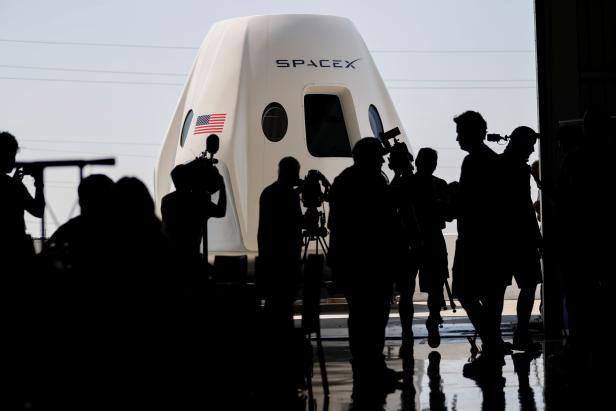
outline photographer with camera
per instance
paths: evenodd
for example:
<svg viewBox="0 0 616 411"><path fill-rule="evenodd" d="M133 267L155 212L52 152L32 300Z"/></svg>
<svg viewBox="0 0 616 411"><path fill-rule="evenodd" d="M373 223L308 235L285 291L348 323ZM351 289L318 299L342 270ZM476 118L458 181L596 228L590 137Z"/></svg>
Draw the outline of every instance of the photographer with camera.
<svg viewBox="0 0 616 411"><path fill-rule="evenodd" d="M220 218L226 215L226 190L224 180L215 165L217 161L213 156L218 150L218 136L214 134L207 137L206 150L200 156L186 164L177 165L170 173L176 190L163 197L161 204L161 211L164 229L171 242L172 246L176 255L189 271L197 272L203 261L206 271L208 266L207 224L208 218ZM217 203L212 202L212 196L218 191L219 195ZM203 240L203 256L201 260L200 247Z"/></svg>
<svg viewBox="0 0 616 411"><path fill-rule="evenodd" d="M3 337L3 349L0 358L2 365L0 376L5 383L3 396L0 402L0 408L11 409L24 404L27 398L23 398L31 387L32 348L31 297L32 293L31 268L35 253L32 240L25 230L24 211L28 211L33 216L41 218L44 212L45 202L43 191L43 174L40 168L27 170L17 169L11 177L10 173L15 167L15 159L18 149L17 139L9 132L0 132L0 194L0 284L0 331ZM33 198L22 181L24 173L34 177L35 193Z"/></svg>
<svg viewBox="0 0 616 411"><path fill-rule="evenodd" d="M0 203L0 263L4 267L3 272L9 273L23 270L34 255L34 250L31 238L25 232L24 210L36 217L41 218L44 212L45 204L43 185L43 168L17 169L12 176L8 175L15 167L15 158L19 148L17 141L13 135L7 132L0 132L0 164L2 171L0 178L0 192L2 196ZM25 174L30 175L34 178L35 194L33 198L21 180Z"/></svg>

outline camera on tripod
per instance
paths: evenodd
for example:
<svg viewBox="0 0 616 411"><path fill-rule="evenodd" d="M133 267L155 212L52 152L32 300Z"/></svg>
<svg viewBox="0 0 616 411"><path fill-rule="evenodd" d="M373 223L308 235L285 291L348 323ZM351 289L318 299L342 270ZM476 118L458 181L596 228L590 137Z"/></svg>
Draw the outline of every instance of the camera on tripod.
<svg viewBox="0 0 616 411"><path fill-rule="evenodd" d="M331 185L325 176L317 170L312 169L308 171L306 176L300 183L299 187L301 200L306 210L303 223L304 236L311 237L324 237L328 234L325 224L325 213L319 210L324 201L328 201L329 190Z"/></svg>

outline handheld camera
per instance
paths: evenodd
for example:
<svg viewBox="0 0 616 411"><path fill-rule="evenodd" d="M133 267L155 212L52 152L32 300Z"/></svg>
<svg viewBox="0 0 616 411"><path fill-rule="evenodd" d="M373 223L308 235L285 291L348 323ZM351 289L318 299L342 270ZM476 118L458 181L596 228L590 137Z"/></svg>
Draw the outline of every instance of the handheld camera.
<svg viewBox="0 0 616 411"><path fill-rule="evenodd" d="M219 161L213 157L219 151L219 137L215 134L210 134L206 140L206 149L193 160L187 163L191 172L193 180L195 185L206 191L210 194L216 193L222 186L222 178L218 170L215 165Z"/></svg>
<svg viewBox="0 0 616 411"><path fill-rule="evenodd" d="M503 136L499 134L491 133L492 134L487 134L486 139L487 137L487 141L491 142L495 142L499 144L503 144L508 141L510 137L507 135ZM503 143L500 142L502 141Z"/></svg>

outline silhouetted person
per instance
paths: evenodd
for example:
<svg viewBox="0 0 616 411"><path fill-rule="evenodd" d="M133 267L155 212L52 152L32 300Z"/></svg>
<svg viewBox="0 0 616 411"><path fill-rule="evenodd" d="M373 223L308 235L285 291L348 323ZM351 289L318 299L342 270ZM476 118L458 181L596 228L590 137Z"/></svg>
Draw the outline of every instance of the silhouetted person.
<svg viewBox="0 0 616 411"><path fill-rule="evenodd" d="M284 157L279 161L277 180L265 188L260 195L259 210L259 223L257 236L259 257L257 281L265 300L263 312L266 328L263 332L268 336L264 338L266 367L269 378L265 381L270 381L268 385L276 387L276 394L282 401L292 401L297 398L297 388L303 385L303 369L302 345L294 331L293 306L301 276L301 260L303 216L300 201L298 186L300 182L300 163L293 157Z"/></svg>
<svg viewBox="0 0 616 411"><path fill-rule="evenodd" d="M100 174L93 174L83 179L80 183L78 189L78 199L81 212L79 216L72 218L57 229L47 242L44 254L49 254L59 262L64 269L83 271L87 269L95 270L100 263L99 259L101 248L105 247L108 240L108 229L110 222L109 207L112 188L114 183L108 176Z"/></svg>
<svg viewBox="0 0 616 411"><path fill-rule="evenodd" d="M31 398L32 361L31 356L31 325L28 313L30 309L32 264L35 252L31 238L25 232L24 210L38 218L43 216L45 203L43 191L42 169L27 171L34 177L35 193L33 198L22 182L23 172L18 169L11 177L10 173L15 169L15 159L18 149L18 143L14 136L7 132L0 132L0 139L0 315L0 331L3 337L3 346L0 358L1 367L0 378L5 382L0 397L0 409L16 409L23 406L24 401Z"/></svg>
<svg viewBox="0 0 616 411"><path fill-rule="evenodd" d="M213 158L199 157L177 169L175 176L179 181L181 188L174 193L170 193L165 205L163 220L172 239L176 245L180 243L188 247L188 255L193 256L203 240L203 259L206 267L209 271L208 254L208 243L207 222L211 217L220 218L225 216L227 208L227 196L224 178L213 163ZM190 201L194 201L197 205L189 206L187 213L181 207ZM208 136L208 150L210 146L214 144L218 140L209 138L216 134ZM199 224L199 240L197 240L197 229L190 221ZM218 192L218 200L215 204L212 198Z"/></svg>
<svg viewBox="0 0 616 411"><path fill-rule="evenodd" d="M18 143L14 136L7 132L0 132L0 167L2 171L0 175L0 191L1 195L0 206L0 263L5 273L13 272L22 269L34 255L34 251L31 238L25 232L24 210L35 217L42 218L44 211L45 203L43 187L43 173L42 169L28 171L34 179L35 193L33 198L28 190L21 181L24 175L22 170L16 170L13 176L9 175L15 167L15 158L18 151Z"/></svg>
<svg viewBox="0 0 616 411"><path fill-rule="evenodd" d="M293 329L293 304L300 278L302 238L302 224L303 218L297 186L300 179L300 164L294 157L285 157L278 163L278 177L276 181L264 189L260 197L258 239L260 280L265 296L265 304L264 308L266 316L273 326L279 331Z"/></svg>
<svg viewBox="0 0 616 411"><path fill-rule="evenodd" d="M529 157L534 151L534 146L537 140L537 135L531 128L522 126L517 128L511 133L507 147L501 157L503 161L503 183L506 188L505 208L503 214L506 218L508 246L511 254L511 266L515 280L520 290L517 302L517 316L518 322L514 335L513 342L514 348L525 351L540 348L532 342L529 330L529 324L535 297L537 285L542 282L541 257L542 239L536 216L530 191L531 168L528 164Z"/></svg>
<svg viewBox="0 0 616 411"><path fill-rule="evenodd" d="M440 345L439 325L443 322L440 313L443 301L443 286L449 275L446 243L442 231L445 227L445 216L447 212L449 192L447 182L433 175L437 165L438 157L437 152L430 148L421 148L418 153L416 161L416 208L420 229L421 244L420 253L419 279L421 291L428 293L428 306L430 314L425 323L429 333L428 340L430 347L435 348Z"/></svg>
<svg viewBox="0 0 616 411"><path fill-rule="evenodd" d="M458 235L453 270L453 292L459 300L480 337L483 344L482 354L464 367L464 376L481 377L487 375L500 375L503 363L503 343L500 330L500 325L505 289L511 278L503 267L502 240L503 235L495 222L501 219L502 197L499 179L499 157L484 142L488 125L478 112L468 111L454 118L456 124L457 138L460 148L468 153L463 161L459 183L458 214Z"/></svg>
<svg viewBox="0 0 616 411"><path fill-rule="evenodd" d="M354 381L354 398L380 389L389 390L400 375L386 367L383 355L385 334L393 288L394 273L400 253L401 243L394 202L385 178L381 173L383 147L377 138L363 138L356 143L352 151L354 164L346 169L334 180L330 193L330 213L329 217L330 239L328 262L333 271L334 280L345 295L349 310L348 329Z"/></svg>
<svg viewBox="0 0 616 411"><path fill-rule="evenodd" d="M174 167L171 173L171 178L176 190L164 196L161 202L161 211L164 230L170 241L180 265L187 271L198 272L202 262L200 249L208 217L224 217L226 206L226 197L224 185L220 174L213 173L209 175L201 172L197 165L205 160L198 159L196 164L180 164ZM200 179L212 178L221 186L218 204L214 204L211 200L211 194L203 187L204 183Z"/></svg>
<svg viewBox="0 0 616 411"><path fill-rule="evenodd" d="M93 174L83 179L79 185L78 194L81 213L59 227L46 243L38 258L38 269L36 285L32 290L34 297L31 303L35 311L31 327L37 334L35 356L37 360L35 372L39 380L38 395L34 402L46 408L62 407L69 409L80 408L76 404L87 404L90 409L101 407L100 400L91 400L100 396L101 382L100 375L102 371L98 358L105 357L110 347L105 343L108 333L116 334L105 326L113 311L107 306L110 295L109 277L114 276L107 262L114 257L110 251L112 240L110 227L112 223L110 207L113 181L105 175ZM69 398L74 402L73 406L66 404ZM56 374L59 368L63 369L64 373ZM53 340L45 337L49 335L54 335Z"/></svg>
<svg viewBox="0 0 616 411"><path fill-rule="evenodd" d="M419 225L414 203L415 199L415 178L412 165L413 157L404 144L395 144L389 155L388 167L395 173L390 186L402 227L404 250L402 265L396 272L395 284L399 297L398 307L402 331L402 344L400 350L400 357L406 357L413 354L414 337L412 328L414 315L413 298L415 290L418 265L420 241Z"/></svg>
<svg viewBox="0 0 616 411"><path fill-rule="evenodd" d="M106 385L109 393L104 399L112 402L121 400L129 408L146 407L168 400L175 393L180 401L183 397L173 391L182 385L188 385L190 381L185 378L193 364L199 364L205 368L198 352L192 349L196 341L182 337L188 331L176 324L183 324L183 316L190 313L178 313L178 309L184 303L171 257L170 245L162 230L162 225L154 211L154 202L145 184L135 177L123 177L114 184L110 198L110 207L112 240L107 248L108 258L105 264L107 275L98 282L101 305L98 312L100 324L100 342L105 348L95 360L102 374L114 376Z"/></svg>

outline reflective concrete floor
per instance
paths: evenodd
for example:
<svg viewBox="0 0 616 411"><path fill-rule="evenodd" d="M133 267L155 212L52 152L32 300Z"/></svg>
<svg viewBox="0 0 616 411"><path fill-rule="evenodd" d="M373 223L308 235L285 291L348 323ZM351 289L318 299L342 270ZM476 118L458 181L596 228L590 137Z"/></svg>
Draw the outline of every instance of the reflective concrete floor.
<svg viewBox="0 0 616 411"><path fill-rule="evenodd" d="M404 361L399 358L400 340L400 323L393 310L386 332L387 337L385 352L388 368L407 371L407 382L396 387L386 396L375 399L382 390L367 384L369 405L352 401L353 385L345 309L329 310L320 317L330 394L326 397L321 380L319 366L313 338L313 397L298 401L294 391L303 375L302 364L310 363L309 355L304 350L302 335L301 356L290 354L289 347L298 347L297 343L284 342L278 337L268 341L268 334L260 333L252 340L228 340L215 351L221 368L216 374L211 394L223 400L225 405L207 409L255 409L295 411L424 410L593 410L616 409L610 396L613 389L613 378L600 376L597 371L612 370L616 368L602 365L614 358L610 351L605 353L605 358L595 358L593 368L588 367L588 361L579 357L563 356L562 341L544 341L539 326L537 308L532 319L534 340L541 343L543 349L535 356L518 351L506 356L501 378L485 378L480 382L463 376L463 368L470 358L470 345L466 338L473 335L473 329L463 311L459 309L457 313L442 312L445 322L441 332L441 345L434 351L428 346L425 325L425 307L416 302L413 328L415 339L413 359ZM501 330L506 341L511 341L515 322L515 300L506 301ZM258 340L263 340L266 348L262 351L249 349L258 347ZM308 389L303 393L308 397ZM232 408L233 403L240 407Z"/></svg>
<svg viewBox="0 0 616 411"><path fill-rule="evenodd" d="M491 385L480 387L474 380L466 378L462 375L462 369L470 355L470 344L464 340L451 338L444 340L439 348L433 351L426 343L419 340L415 343L412 385L408 384L388 395L382 409L389 410L539 410L546 409L544 399L544 355L533 356L519 353L505 357L506 364L503 368L504 386ZM345 411L354 409L351 397L352 391L352 376L347 343L341 341L325 342L328 376L330 388L329 404L325 404L318 366L315 363L315 406L316 410ZM389 367L398 370L403 370L402 360L398 357L399 341L389 341L386 347L386 360ZM439 354L429 354L434 351Z"/></svg>
<svg viewBox="0 0 616 411"><path fill-rule="evenodd" d="M545 345L543 341L539 319L539 300L533 311L532 323L536 328L534 340L542 342L543 351L534 355L518 352L505 357L506 364L503 368L504 384L478 384L475 380L464 377L462 373L463 366L470 360L470 344L465 337L473 335L473 328L462 309L458 308L457 312L443 311L444 326L440 331L442 338L441 344L435 351L428 346L426 329L424 324L428 309L421 303L415 303L415 313L413 329L415 337L412 384L407 383L387 396L382 407L372 405L367 409L386 410L530 410L563 409L561 405L550 407L545 404L545 348L550 352L558 351L559 341ZM359 408L351 399L353 386L348 345L345 313L322 314L321 321L330 391L328 399L324 396L318 364L315 357L314 370L314 402L307 401L305 410L351 411ZM401 327L395 308L391 314L386 333L388 338L385 353L388 366L396 370L403 370L403 361L399 357ZM505 340L511 341L512 333L515 326L515 300L507 300L503 311L502 330Z"/></svg>

